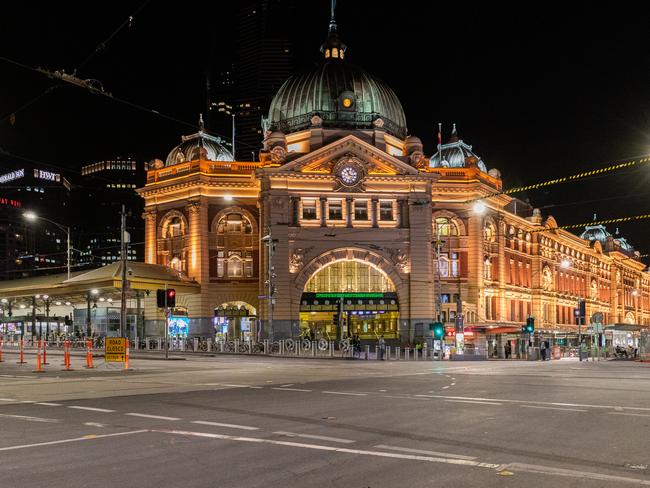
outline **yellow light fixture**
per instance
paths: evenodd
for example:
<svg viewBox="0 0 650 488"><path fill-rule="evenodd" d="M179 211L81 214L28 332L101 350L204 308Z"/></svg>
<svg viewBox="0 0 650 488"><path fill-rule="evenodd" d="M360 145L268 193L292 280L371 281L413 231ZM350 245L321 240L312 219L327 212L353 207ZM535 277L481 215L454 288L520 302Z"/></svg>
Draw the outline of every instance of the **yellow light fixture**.
<svg viewBox="0 0 650 488"><path fill-rule="evenodd" d="M351 107L352 103L352 100L349 98L344 98L343 103L344 107L348 108Z"/></svg>

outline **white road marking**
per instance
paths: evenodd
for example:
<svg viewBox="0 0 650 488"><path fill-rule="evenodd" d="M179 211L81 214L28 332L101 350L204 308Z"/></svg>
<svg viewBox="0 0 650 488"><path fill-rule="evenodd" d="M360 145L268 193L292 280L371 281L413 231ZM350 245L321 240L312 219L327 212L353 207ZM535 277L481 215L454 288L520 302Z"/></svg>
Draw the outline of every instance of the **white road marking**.
<svg viewBox="0 0 650 488"><path fill-rule="evenodd" d="M73 409L83 410L99 412L106 413L111 413L115 412L115 410L105 409L93 407L77 406L68 406L68 408Z"/></svg>
<svg viewBox="0 0 650 488"><path fill-rule="evenodd" d="M344 395L355 396L367 396L367 394L365 393L344 392L327 391L324 391L321 393L328 394Z"/></svg>
<svg viewBox="0 0 650 488"><path fill-rule="evenodd" d="M93 422L85 422L83 425L87 426L96 427L102 428L106 426L107 425L99 423Z"/></svg>
<svg viewBox="0 0 650 488"><path fill-rule="evenodd" d="M506 465L501 466L499 470L505 470L517 472L525 472L559 476L603 481L622 482L632 483L645 486L650 486L650 480L638 479L617 476L591 472L573 470L558 468L547 466L532 465L523 463L511 463Z"/></svg>
<svg viewBox="0 0 650 488"><path fill-rule="evenodd" d="M308 389L290 388L278 387L274 387L273 390L289 391L304 392L310 392L313 391Z"/></svg>
<svg viewBox="0 0 650 488"><path fill-rule="evenodd" d="M250 387L249 385L249 388L254 389L262 389L265 387L259 386L255 386L251 385Z"/></svg>
<svg viewBox="0 0 650 488"><path fill-rule="evenodd" d="M279 386L281 387L290 387L294 385L293 383L289 384L285 384Z"/></svg>
<svg viewBox="0 0 650 488"><path fill-rule="evenodd" d="M75 438L31 444L21 445L6 447L1 447L0 451L5 451L29 448L34 447L53 445L74 442L92 440L101 438L110 437L129 435L141 433L148 432L148 430L144 429L142 430L131 431L108 434L96 435L92 435Z"/></svg>
<svg viewBox="0 0 650 488"><path fill-rule="evenodd" d="M328 441L349 444L357 442L353 440L340 438L325 436L306 434L295 433L283 431L274 431L273 434L285 436L290 437L298 437L312 439Z"/></svg>
<svg viewBox="0 0 650 488"><path fill-rule="evenodd" d="M175 421L180 420L180 418L163 416L154 415L138 413L127 413L124 415L139 417L155 419L162 420Z"/></svg>
<svg viewBox="0 0 650 488"><path fill-rule="evenodd" d="M18 401L17 399L7 398L0 398L0 401L10 402L14 402Z"/></svg>
<svg viewBox="0 0 650 488"><path fill-rule="evenodd" d="M59 420L55 419L50 419L37 417L18 415L4 414L0 414L0 417L7 418L14 418L20 420L39 422L54 423L59 422Z"/></svg>
<svg viewBox="0 0 650 488"><path fill-rule="evenodd" d="M193 421L190 423L205 425L221 427L228 428L246 430L259 430L259 427L248 426L233 424L222 423L207 421L203 421L199 420L197 421Z"/></svg>
<svg viewBox="0 0 650 488"><path fill-rule="evenodd" d="M224 386L232 388L250 388L250 385L238 384L225 384L221 385Z"/></svg>
<svg viewBox="0 0 650 488"><path fill-rule="evenodd" d="M454 386L457 384L454 382L450 384L452 385L450 386Z"/></svg>
<svg viewBox="0 0 650 488"><path fill-rule="evenodd" d="M453 400L445 400L446 402L461 403L479 404L486 405L502 405L502 403L494 402L483 401L467 400L455 400L451 399Z"/></svg>
<svg viewBox="0 0 650 488"><path fill-rule="evenodd" d="M374 446L375 448L391 450L411 453L437 456L450 458L455 459L461 459L472 460L476 459L476 457L434 451L415 449L380 444Z"/></svg>
<svg viewBox="0 0 650 488"><path fill-rule="evenodd" d="M520 407L525 408L545 409L558 411L567 411L582 412L586 412L589 410L583 409L555 407L554 407L535 405L520 405Z"/></svg>
<svg viewBox="0 0 650 488"><path fill-rule="evenodd" d="M34 404L38 405L47 406L60 406L62 405L57 403L43 402L37 402Z"/></svg>
<svg viewBox="0 0 650 488"><path fill-rule="evenodd" d="M447 389L450 387L448 386L443 386L442 389Z"/></svg>
<svg viewBox="0 0 650 488"><path fill-rule="evenodd" d="M281 441L269 439L234 436L220 434L175 430L149 430L153 432L163 433L175 435L192 436L251 443L268 444L309 449L370 456L388 458L416 460L465 466L478 467L494 469L501 465L478 462L471 460L424 456L376 451L352 449L347 448L314 444L299 443L288 441Z"/></svg>
<svg viewBox="0 0 650 488"><path fill-rule="evenodd" d="M519 404L530 404L555 406L578 407L593 408L608 409L646 411L650 412L650 407L639 407L623 406L607 405L585 404L573 403L551 402L532 401L524 400L507 399L472 397L451 396L439 395L417 394L413 397L425 398L444 399L467 400L494 402L499 402Z"/></svg>
<svg viewBox="0 0 650 488"><path fill-rule="evenodd" d="M613 415L633 416L640 417L650 417L650 414L629 413L624 412L615 411L613 412L608 412L608 414Z"/></svg>
<svg viewBox="0 0 650 488"><path fill-rule="evenodd" d="M388 391L384 389L380 389L382 390L379 390L379 392L386 392Z"/></svg>

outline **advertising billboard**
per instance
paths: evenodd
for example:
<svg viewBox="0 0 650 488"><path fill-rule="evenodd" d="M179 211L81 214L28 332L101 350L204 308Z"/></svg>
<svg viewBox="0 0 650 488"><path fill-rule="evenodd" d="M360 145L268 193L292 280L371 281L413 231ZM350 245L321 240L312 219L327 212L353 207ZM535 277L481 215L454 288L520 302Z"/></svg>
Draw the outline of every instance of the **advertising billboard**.
<svg viewBox="0 0 650 488"><path fill-rule="evenodd" d="M187 337L189 332L189 317L183 316L170 316L168 320L168 327L169 335L172 336Z"/></svg>

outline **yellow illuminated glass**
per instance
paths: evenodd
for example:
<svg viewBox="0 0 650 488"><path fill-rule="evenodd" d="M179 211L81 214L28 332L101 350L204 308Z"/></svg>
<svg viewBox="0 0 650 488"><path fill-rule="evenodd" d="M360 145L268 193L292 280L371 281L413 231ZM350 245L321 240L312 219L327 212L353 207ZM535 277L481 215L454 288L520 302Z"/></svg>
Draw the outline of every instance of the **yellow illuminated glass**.
<svg viewBox="0 0 650 488"><path fill-rule="evenodd" d="M352 100L348 98L345 98L343 101L343 103L344 107L349 108L352 104Z"/></svg>

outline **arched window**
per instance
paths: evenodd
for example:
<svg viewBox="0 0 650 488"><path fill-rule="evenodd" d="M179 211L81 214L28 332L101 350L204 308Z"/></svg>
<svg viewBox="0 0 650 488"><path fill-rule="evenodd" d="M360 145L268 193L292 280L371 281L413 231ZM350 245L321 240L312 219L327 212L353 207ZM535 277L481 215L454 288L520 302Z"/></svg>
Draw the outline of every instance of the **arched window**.
<svg viewBox="0 0 650 488"><path fill-rule="evenodd" d="M170 262L170 267L175 270L177 271L181 271L183 270L182 267L183 263L182 262L178 257L174 257Z"/></svg>
<svg viewBox="0 0 650 488"><path fill-rule="evenodd" d="M435 220L434 231L435 235L439 237L457 236L459 235L458 228L452 219L447 217L437 217Z"/></svg>
<svg viewBox="0 0 650 488"><path fill-rule="evenodd" d="M217 278L254 278L253 255L253 227L249 217L236 211L222 216L216 224L217 244Z"/></svg>
<svg viewBox="0 0 650 488"><path fill-rule="evenodd" d="M441 277L445 278L450 277L459 277L459 254L455 252L448 253L444 253L440 253L438 261L440 278Z"/></svg>
<svg viewBox="0 0 650 488"><path fill-rule="evenodd" d="M492 280L492 264L488 256L487 258L487 255L484 259L484 279L487 280Z"/></svg>
<svg viewBox="0 0 650 488"><path fill-rule="evenodd" d="M393 283L383 271L368 263L351 260L343 260L341 261L336 261L323 267L310 278L305 286L305 292L390 292L395 291L395 287Z"/></svg>
<svg viewBox="0 0 650 488"><path fill-rule="evenodd" d="M334 58L338 58L338 48L334 47L332 50L332 57Z"/></svg>

